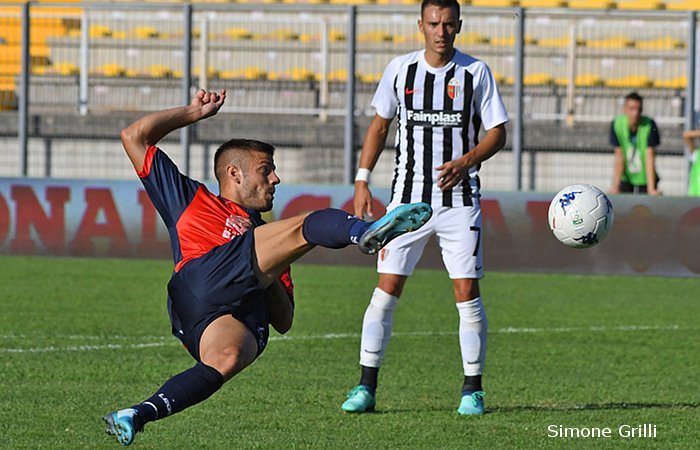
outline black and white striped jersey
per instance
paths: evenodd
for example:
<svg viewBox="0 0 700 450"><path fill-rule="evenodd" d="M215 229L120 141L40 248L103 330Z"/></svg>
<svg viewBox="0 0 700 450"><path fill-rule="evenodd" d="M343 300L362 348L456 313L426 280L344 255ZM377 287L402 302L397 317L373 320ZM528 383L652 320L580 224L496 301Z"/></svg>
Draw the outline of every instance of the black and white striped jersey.
<svg viewBox="0 0 700 450"><path fill-rule="evenodd" d="M456 50L453 59L443 68L433 68L426 62L423 50L396 57L388 64L371 103L379 116L389 120L397 115L399 120L396 138L396 166L392 186L392 202L408 203L421 201L430 203L434 206L470 206L473 198L479 196L478 167L472 167L463 182L450 191L441 191L437 186L437 167L462 155L477 145L481 125L487 130L509 121L494 79L487 65L480 60Z"/></svg>

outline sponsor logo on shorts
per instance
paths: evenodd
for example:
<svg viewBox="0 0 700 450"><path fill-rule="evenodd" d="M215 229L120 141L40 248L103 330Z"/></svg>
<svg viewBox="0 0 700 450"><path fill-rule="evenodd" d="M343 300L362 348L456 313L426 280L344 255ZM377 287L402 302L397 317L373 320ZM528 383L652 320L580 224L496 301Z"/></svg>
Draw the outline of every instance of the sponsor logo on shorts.
<svg viewBox="0 0 700 450"><path fill-rule="evenodd" d="M409 126L428 127L456 128L464 126L464 114L459 111L427 110L409 110L407 112L407 123Z"/></svg>

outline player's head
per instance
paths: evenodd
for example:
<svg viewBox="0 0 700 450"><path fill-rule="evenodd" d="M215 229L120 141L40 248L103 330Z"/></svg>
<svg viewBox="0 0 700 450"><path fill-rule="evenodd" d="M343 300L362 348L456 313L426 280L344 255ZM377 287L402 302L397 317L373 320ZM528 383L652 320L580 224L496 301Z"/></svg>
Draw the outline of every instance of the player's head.
<svg viewBox="0 0 700 450"><path fill-rule="evenodd" d="M457 0L423 0L421 4L421 17L418 23L420 31L424 36L425 40L426 50L437 54L451 57L454 50L454 42L456 35L460 32L462 23L460 19L460 6Z"/></svg>
<svg viewBox="0 0 700 450"><path fill-rule="evenodd" d="M643 109L643 100L641 96L636 92L632 92L626 96L624 101L623 108L623 112L628 118L629 126L636 127L639 122Z"/></svg>
<svg viewBox="0 0 700 450"><path fill-rule="evenodd" d="M232 139L220 146L217 150L214 157L214 169L221 193L245 207L263 212L271 210L276 185L280 183L280 179L275 172L274 157L274 147L269 144L255 140L243 139Z"/></svg>

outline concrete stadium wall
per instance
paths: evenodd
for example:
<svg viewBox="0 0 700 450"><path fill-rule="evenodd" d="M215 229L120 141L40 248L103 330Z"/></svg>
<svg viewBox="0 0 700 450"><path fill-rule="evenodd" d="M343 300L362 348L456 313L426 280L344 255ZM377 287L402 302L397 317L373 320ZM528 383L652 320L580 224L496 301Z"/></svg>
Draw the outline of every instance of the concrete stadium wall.
<svg viewBox="0 0 700 450"><path fill-rule="evenodd" d="M486 192L483 197L485 262L487 270L527 271L589 274L635 274L689 276L700 274L700 253L696 250L700 237L700 198L656 198L636 196L614 196L615 224L605 241L593 248L585 250L570 249L557 242L548 229L546 214L552 194ZM0 253L165 258L170 257L170 248L166 231L139 181L107 181L0 178ZM343 186L280 185L276 195L275 208L265 216L267 220L274 220L321 208L333 206L350 210L353 189ZM303 258L303 262L328 264L357 264L373 266L374 260L361 254L353 247L339 251L318 249ZM419 267L442 267L441 256L435 244L429 244ZM375 188L376 211L381 212L389 197L387 188ZM208 186L216 193L216 186Z"/></svg>

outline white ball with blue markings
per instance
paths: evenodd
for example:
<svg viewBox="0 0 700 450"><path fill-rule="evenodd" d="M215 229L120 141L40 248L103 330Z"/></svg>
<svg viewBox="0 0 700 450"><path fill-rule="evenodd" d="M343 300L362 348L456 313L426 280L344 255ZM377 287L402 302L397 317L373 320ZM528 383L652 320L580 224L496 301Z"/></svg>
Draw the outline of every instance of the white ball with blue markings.
<svg viewBox="0 0 700 450"><path fill-rule="evenodd" d="M604 192L594 186L585 184L574 184L563 189L553 198L548 211L548 220L550 228L557 239L565 245L575 248L587 248L598 244L604 239L613 225L614 217L612 204Z"/></svg>

